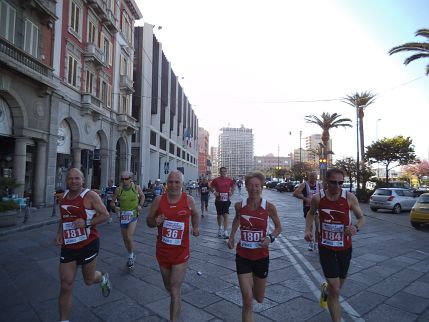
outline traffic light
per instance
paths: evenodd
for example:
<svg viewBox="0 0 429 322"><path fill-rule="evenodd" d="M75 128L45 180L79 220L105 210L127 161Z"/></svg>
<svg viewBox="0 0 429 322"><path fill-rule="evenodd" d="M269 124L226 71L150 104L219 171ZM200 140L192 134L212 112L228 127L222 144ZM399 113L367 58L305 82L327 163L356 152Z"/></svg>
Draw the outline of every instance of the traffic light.
<svg viewBox="0 0 429 322"><path fill-rule="evenodd" d="M322 169L327 169L327 159L321 158L319 160L319 168Z"/></svg>

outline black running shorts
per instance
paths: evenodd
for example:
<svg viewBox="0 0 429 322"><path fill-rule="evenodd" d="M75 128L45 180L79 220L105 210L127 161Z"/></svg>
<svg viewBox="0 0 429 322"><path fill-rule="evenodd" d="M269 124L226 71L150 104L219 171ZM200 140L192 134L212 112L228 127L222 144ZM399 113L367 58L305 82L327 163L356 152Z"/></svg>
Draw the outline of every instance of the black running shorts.
<svg viewBox="0 0 429 322"><path fill-rule="evenodd" d="M231 204L231 201L224 201L216 200L215 203L217 214L218 215L229 214L229 208Z"/></svg>
<svg viewBox="0 0 429 322"><path fill-rule="evenodd" d="M324 274L325 278L336 278L345 279L347 275L351 260L352 256L352 248L344 250L336 251L326 248L319 244L319 255L320 263L322 267Z"/></svg>
<svg viewBox="0 0 429 322"><path fill-rule="evenodd" d="M83 248L79 249L73 249L61 248L60 263L68 263L73 261L77 261L77 265L83 265L89 263L97 257L99 250L99 240L98 238L93 241Z"/></svg>
<svg viewBox="0 0 429 322"><path fill-rule="evenodd" d="M236 270L238 275L243 274L249 273L253 273L256 277L261 278L265 278L268 276L269 264L269 257L264 258L256 260L250 260L242 257L237 254L236 255Z"/></svg>

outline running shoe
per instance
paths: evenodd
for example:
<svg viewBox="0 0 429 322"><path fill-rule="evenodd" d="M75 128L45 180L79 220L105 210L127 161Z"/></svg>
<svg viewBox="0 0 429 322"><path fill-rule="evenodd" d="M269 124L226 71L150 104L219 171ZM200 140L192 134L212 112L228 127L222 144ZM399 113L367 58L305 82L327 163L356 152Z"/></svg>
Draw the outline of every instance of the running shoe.
<svg viewBox="0 0 429 322"><path fill-rule="evenodd" d="M110 294L111 288L111 284L110 282L108 273L103 273L102 276L102 280L100 284L102 292L102 294L104 297L108 297Z"/></svg>
<svg viewBox="0 0 429 322"><path fill-rule="evenodd" d="M225 230L223 234L223 238L225 239L229 239L229 235L227 230Z"/></svg>
<svg viewBox="0 0 429 322"><path fill-rule="evenodd" d="M312 245L315 243L311 242L310 242L307 249L309 250L307 251L313 251L314 250L314 246Z"/></svg>
<svg viewBox="0 0 429 322"><path fill-rule="evenodd" d="M222 229L220 227L218 230L218 237L223 237Z"/></svg>
<svg viewBox="0 0 429 322"><path fill-rule="evenodd" d="M329 308L328 307L327 299L328 295L328 286L327 282L325 282L321 284L320 288L321 294L320 293L320 298L319 302L321 307L325 309Z"/></svg>
<svg viewBox="0 0 429 322"><path fill-rule="evenodd" d="M134 267L135 259L136 259L136 255L132 255L134 256L128 258L127 263L127 267L130 269Z"/></svg>

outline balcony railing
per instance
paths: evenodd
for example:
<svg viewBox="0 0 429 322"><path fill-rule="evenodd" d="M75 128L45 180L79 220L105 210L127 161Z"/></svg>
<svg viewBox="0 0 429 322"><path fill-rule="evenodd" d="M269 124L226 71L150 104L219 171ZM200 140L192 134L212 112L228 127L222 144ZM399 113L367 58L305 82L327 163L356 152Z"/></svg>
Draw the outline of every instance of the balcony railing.
<svg viewBox="0 0 429 322"><path fill-rule="evenodd" d="M17 47L6 40L0 37L0 54L7 56L17 63L18 63L28 68L32 71L49 78L52 80L52 69L45 65L35 58ZM16 68L21 72L28 74L21 68ZM0 59L3 61L5 59Z"/></svg>
<svg viewBox="0 0 429 322"><path fill-rule="evenodd" d="M98 0L87 0L88 3L98 15L102 16L107 14L107 4L104 2L106 1Z"/></svg>
<svg viewBox="0 0 429 322"><path fill-rule="evenodd" d="M118 21L113 12L109 9L107 9L107 11L105 15L101 15L102 21L110 31L115 32L119 31L119 28Z"/></svg>
<svg viewBox="0 0 429 322"><path fill-rule="evenodd" d="M86 46L84 54L86 60L88 61L88 60L92 61L96 64L100 65L101 66L106 66L104 52L95 45L92 43L87 43Z"/></svg>
<svg viewBox="0 0 429 322"><path fill-rule="evenodd" d="M117 114L117 120L119 124L119 130L125 130L128 134L132 134L136 132L137 130L138 129L136 120L131 116L127 114Z"/></svg>
<svg viewBox="0 0 429 322"><path fill-rule="evenodd" d="M98 119L104 114L103 111L103 103L101 100L90 93L83 93L81 97L81 115L90 114L96 119Z"/></svg>
<svg viewBox="0 0 429 322"><path fill-rule="evenodd" d="M128 93L130 93L134 92L134 88L133 87L134 83L132 79L130 79L128 75L120 75L120 88L124 90Z"/></svg>

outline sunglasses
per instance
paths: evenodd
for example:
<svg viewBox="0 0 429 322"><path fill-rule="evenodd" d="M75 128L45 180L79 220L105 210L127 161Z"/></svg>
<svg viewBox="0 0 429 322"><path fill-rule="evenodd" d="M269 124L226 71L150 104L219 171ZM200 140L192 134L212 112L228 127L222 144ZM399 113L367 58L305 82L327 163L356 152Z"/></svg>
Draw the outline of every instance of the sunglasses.
<svg viewBox="0 0 429 322"><path fill-rule="evenodd" d="M343 185L344 181L340 181L330 180L328 182L332 185L341 185L339 186Z"/></svg>
<svg viewBox="0 0 429 322"><path fill-rule="evenodd" d="M130 180L132 178L129 177L127 178L121 178L121 180Z"/></svg>

